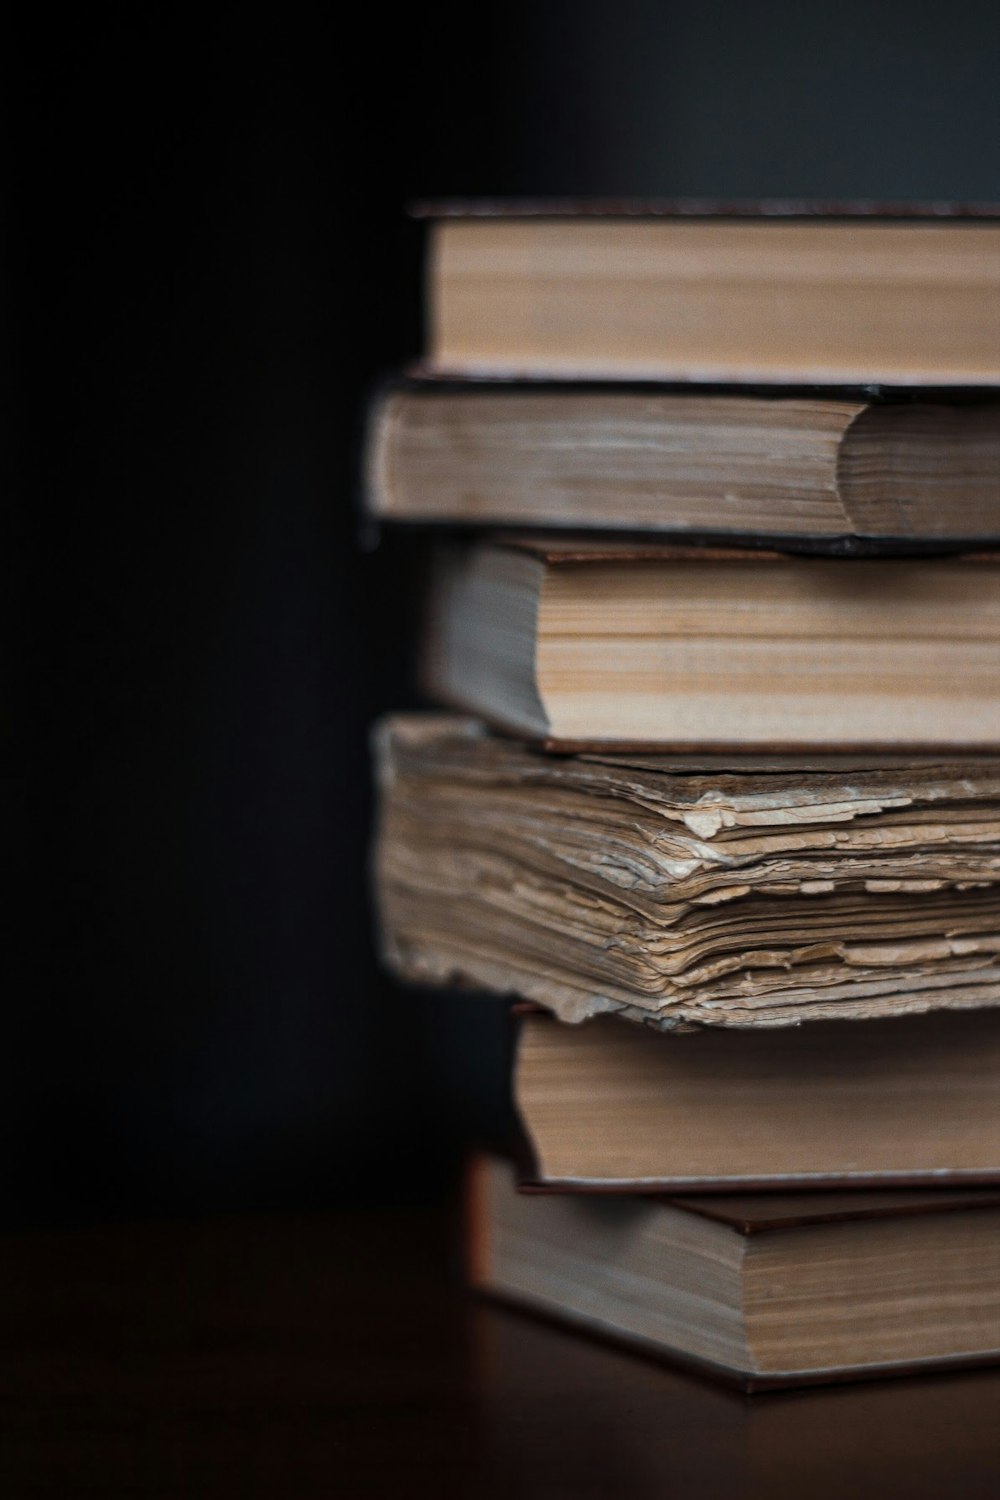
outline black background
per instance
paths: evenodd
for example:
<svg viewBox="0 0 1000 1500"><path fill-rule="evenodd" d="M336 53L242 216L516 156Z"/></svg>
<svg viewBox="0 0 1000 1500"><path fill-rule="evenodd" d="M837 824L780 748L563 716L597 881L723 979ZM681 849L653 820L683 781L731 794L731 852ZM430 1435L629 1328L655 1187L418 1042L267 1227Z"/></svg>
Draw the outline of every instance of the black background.
<svg viewBox="0 0 1000 1500"><path fill-rule="evenodd" d="M16 39L3 245L17 519L11 529L9 716L25 755L14 789L15 898L9 905L11 954L23 959L6 994L2 1110L6 1219L22 1221L438 1193L468 1136L500 1122L505 1106L503 1007L491 1001L405 994L377 971L367 906L368 725L379 710L415 703L409 676L420 572L413 545L394 542L371 554L357 547L355 448L366 389L420 348L420 231L402 213L414 196L580 193L1000 198L1000 7L990 5L715 3L687 6L641 0L524 0L497 6L276 6L252 21L250 9L123 6L62 18L36 11ZM13 708L22 676L30 709Z"/></svg>

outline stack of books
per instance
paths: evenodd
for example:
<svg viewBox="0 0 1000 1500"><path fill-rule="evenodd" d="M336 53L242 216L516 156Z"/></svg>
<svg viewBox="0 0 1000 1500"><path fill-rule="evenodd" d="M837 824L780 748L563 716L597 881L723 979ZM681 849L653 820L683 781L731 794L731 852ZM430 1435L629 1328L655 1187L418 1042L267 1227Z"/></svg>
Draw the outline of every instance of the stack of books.
<svg viewBox="0 0 1000 1500"><path fill-rule="evenodd" d="M519 1034L514 1085L524 1133L515 1161L479 1160L469 1183L470 1276L476 1286L592 1330L689 1360L750 1387L1000 1359L1000 209L791 204L475 205L429 209L428 360L374 402L366 457L369 513L380 522L418 524L437 533L423 666L428 696L453 712L393 716L375 734L381 800L375 876L384 953L404 979L512 996Z"/></svg>

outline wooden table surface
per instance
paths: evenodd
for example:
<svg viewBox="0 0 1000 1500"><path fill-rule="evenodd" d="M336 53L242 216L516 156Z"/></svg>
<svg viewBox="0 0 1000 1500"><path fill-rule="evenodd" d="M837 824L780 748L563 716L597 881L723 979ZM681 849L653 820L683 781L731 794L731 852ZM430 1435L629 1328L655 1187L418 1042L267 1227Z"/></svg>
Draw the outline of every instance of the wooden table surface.
<svg viewBox="0 0 1000 1500"><path fill-rule="evenodd" d="M363 1496L674 1497L834 1497L840 1500L1000 1496L1000 1370L747 1397L466 1296L457 1278L457 1236L450 1216L436 1211L384 1210L0 1235L0 1496L120 1496Z"/></svg>

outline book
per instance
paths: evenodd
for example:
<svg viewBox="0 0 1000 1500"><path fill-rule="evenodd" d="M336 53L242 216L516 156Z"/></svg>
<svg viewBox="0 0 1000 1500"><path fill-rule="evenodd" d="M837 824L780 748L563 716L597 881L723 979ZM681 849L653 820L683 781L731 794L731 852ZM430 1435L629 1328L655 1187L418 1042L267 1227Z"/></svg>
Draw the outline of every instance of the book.
<svg viewBox="0 0 1000 1500"><path fill-rule="evenodd" d="M522 539L443 548L434 582L423 676L429 696L554 747L788 748L1000 747L1000 557L983 553L952 559L837 560L775 553L650 545L646 547Z"/></svg>
<svg viewBox="0 0 1000 1500"><path fill-rule="evenodd" d="M609 1012L668 1029L691 1025L750 1027L990 1006L1000 1004L1000 759L935 757L555 755L488 733L477 723L448 715L389 717L375 731L380 803L375 853L375 881L384 955L399 974L415 982L462 985L537 1002L569 1021Z"/></svg>
<svg viewBox="0 0 1000 1500"><path fill-rule="evenodd" d="M579 378L716 382L919 385L988 387L1000 382L1000 209L987 207L845 205L843 211L807 204L659 205L473 204L431 205L428 277L429 371L441 375L560 379Z"/></svg>
<svg viewBox="0 0 1000 1500"><path fill-rule="evenodd" d="M496 527L525 526L817 540L864 539L904 545L1000 540L1000 401L874 403L790 395L781 399L694 392L683 394L621 388L538 388L477 384L461 389L414 384L387 390L373 403L366 460L368 509L376 520Z"/></svg>
<svg viewBox="0 0 1000 1500"><path fill-rule="evenodd" d="M478 1424L496 1494L526 1500L596 1500L621 1494L631 1500L786 1500L840 1500L848 1488L853 1500L941 1500L952 1495L990 1500L996 1465L1000 1367L926 1372L915 1379L879 1379L779 1388L747 1396L734 1379L708 1379L658 1349L637 1356L636 1347L618 1337L591 1336L557 1314L547 1316L488 1292L470 1297L470 1342Z"/></svg>
<svg viewBox="0 0 1000 1500"><path fill-rule="evenodd" d="M519 1015L514 1092L525 1137L525 1180L569 1191L609 1192L738 1190L789 1187L927 1185L1000 1181L1000 1009L871 1020L862 1025L831 1021L767 1031L707 1030L667 1035L605 1017L574 1026L561 1024L544 1011Z"/></svg>
<svg viewBox="0 0 1000 1500"><path fill-rule="evenodd" d="M483 1157L470 1172L467 1204L468 1276L474 1287L606 1337L621 1339L648 1352L679 1358L749 1389L994 1362L1000 1357L1000 1193L987 1189L850 1193L752 1194L676 1199L661 1197L606 1199L567 1195L520 1195L508 1164Z"/></svg>

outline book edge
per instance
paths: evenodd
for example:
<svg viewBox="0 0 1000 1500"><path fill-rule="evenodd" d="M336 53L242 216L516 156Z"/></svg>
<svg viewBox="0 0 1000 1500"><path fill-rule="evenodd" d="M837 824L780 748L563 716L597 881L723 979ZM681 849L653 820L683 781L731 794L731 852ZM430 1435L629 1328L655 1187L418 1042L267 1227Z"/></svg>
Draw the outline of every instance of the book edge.
<svg viewBox="0 0 1000 1500"><path fill-rule="evenodd" d="M1000 1363L1000 1349L906 1361L783 1371L743 1370L700 1357L672 1346L618 1329L612 1325L566 1312L552 1305L503 1288L478 1284L471 1288L477 1298L497 1305L505 1311L540 1321L570 1336L594 1339L604 1345L624 1349L645 1358L676 1367L684 1372L741 1390L748 1395L793 1387L831 1384L981 1368Z"/></svg>
<svg viewBox="0 0 1000 1500"><path fill-rule="evenodd" d="M519 1178L518 1191L531 1196L644 1196L727 1225L746 1235L777 1229L860 1219L901 1217L1000 1206L1000 1167L993 1169L962 1169L922 1172L877 1172L796 1174L701 1178L548 1178L526 1173ZM983 1198L950 1202L945 1198L936 1205L901 1205L896 1208L873 1208L815 1214L790 1214L780 1219L753 1220L687 1201L686 1196L764 1192L853 1191L863 1190L940 1190L957 1195L961 1190L983 1190Z"/></svg>

